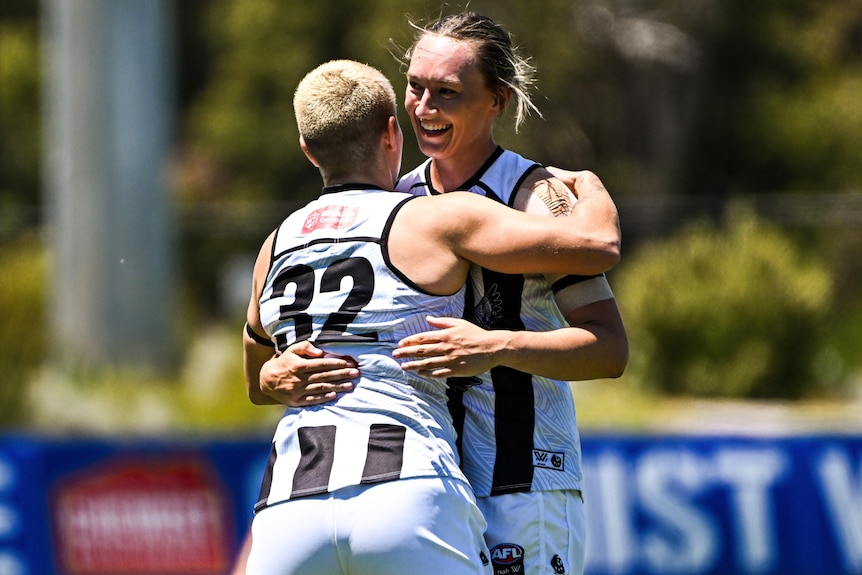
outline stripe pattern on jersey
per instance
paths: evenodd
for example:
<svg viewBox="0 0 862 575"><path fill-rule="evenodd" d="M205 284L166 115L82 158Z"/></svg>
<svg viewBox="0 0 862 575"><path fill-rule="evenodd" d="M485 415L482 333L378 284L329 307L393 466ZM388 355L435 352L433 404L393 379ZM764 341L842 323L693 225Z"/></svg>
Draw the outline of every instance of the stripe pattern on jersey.
<svg viewBox="0 0 862 575"><path fill-rule="evenodd" d="M507 367L496 367L481 376L479 385L465 386L461 378L454 378L449 392L449 407L458 430L462 466L477 496L538 490L581 489L581 453L573 398L569 383L524 373ZM543 276L499 274L473 266L468 287L464 317L487 329L546 331L567 326L555 302L552 289ZM474 176L457 188L480 194L512 207L518 189L539 164L499 147ZM397 190L419 195L440 193L431 186L430 159L422 165L402 177L397 186ZM589 287L598 282L607 282L603 276L592 278L567 276L554 283L557 290L581 290L587 294L579 301L591 303L589 298L601 291Z"/></svg>
<svg viewBox="0 0 862 575"><path fill-rule="evenodd" d="M354 357L361 374L351 393L341 395L332 403L304 408L287 408L276 429L256 511L292 499L327 493L346 487L417 477L447 477L467 481L458 461L455 431L448 411L445 382L404 371L391 355L400 339L429 329L426 316L460 316L463 312L464 288L446 297L428 294L392 265L387 248L388 232L399 209L414 196L355 186L338 186L289 216L277 229L273 243L272 260L259 302L262 326L281 351L298 341L309 340L326 353Z"/></svg>

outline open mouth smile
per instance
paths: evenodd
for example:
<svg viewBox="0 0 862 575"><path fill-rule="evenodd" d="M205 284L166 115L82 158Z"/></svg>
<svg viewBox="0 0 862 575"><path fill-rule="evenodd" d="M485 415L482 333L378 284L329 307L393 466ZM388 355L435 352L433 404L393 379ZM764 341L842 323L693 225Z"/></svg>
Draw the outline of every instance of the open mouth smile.
<svg viewBox="0 0 862 575"><path fill-rule="evenodd" d="M424 122L420 121L419 124L423 131L430 135L437 135L445 132L451 128L452 124L436 123Z"/></svg>

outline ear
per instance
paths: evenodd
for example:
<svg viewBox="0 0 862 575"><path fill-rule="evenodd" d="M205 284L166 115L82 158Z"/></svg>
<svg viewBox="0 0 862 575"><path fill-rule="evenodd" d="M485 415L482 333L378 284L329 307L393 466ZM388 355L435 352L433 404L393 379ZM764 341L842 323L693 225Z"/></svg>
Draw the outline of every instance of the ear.
<svg viewBox="0 0 862 575"><path fill-rule="evenodd" d="M495 95L494 102L495 106L499 107L499 113L502 114L506 109L511 99L512 91L510 87L503 86L498 89Z"/></svg>
<svg viewBox="0 0 862 575"><path fill-rule="evenodd" d="M397 145L397 139L398 127L397 120L394 116L390 116L387 124L387 128L383 136L384 145L387 151L392 151L396 149Z"/></svg>
<svg viewBox="0 0 862 575"><path fill-rule="evenodd" d="M299 143L301 148L305 155L308 159L315 167L319 168L319 164L314 158L308 149L304 138L300 135L299 139Z"/></svg>

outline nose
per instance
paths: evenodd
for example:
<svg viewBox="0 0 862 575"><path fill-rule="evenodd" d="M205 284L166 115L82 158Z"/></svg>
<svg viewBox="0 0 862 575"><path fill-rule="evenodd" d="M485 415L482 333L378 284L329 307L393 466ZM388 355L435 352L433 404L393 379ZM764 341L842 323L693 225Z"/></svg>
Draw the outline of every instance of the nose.
<svg viewBox="0 0 862 575"><path fill-rule="evenodd" d="M427 115L434 112L436 108L433 97L430 90L425 89L417 99L417 105L415 109L416 115L421 116Z"/></svg>

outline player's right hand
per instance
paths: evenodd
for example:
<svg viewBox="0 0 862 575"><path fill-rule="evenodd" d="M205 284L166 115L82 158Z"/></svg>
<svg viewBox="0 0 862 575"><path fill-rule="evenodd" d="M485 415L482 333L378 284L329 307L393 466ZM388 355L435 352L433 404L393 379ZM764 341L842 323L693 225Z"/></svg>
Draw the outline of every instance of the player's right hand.
<svg viewBox="0 0 862 575"><path fill-rule="evenodd" d="M352 381L359 377L357 362L349 356L336 356L328 354L306 341L291 345L285 352L270 359L262 367L260 373L260 390L283 405L294 407L304 407L334 401L339 393L352 392L354 385Z"/></svg>

